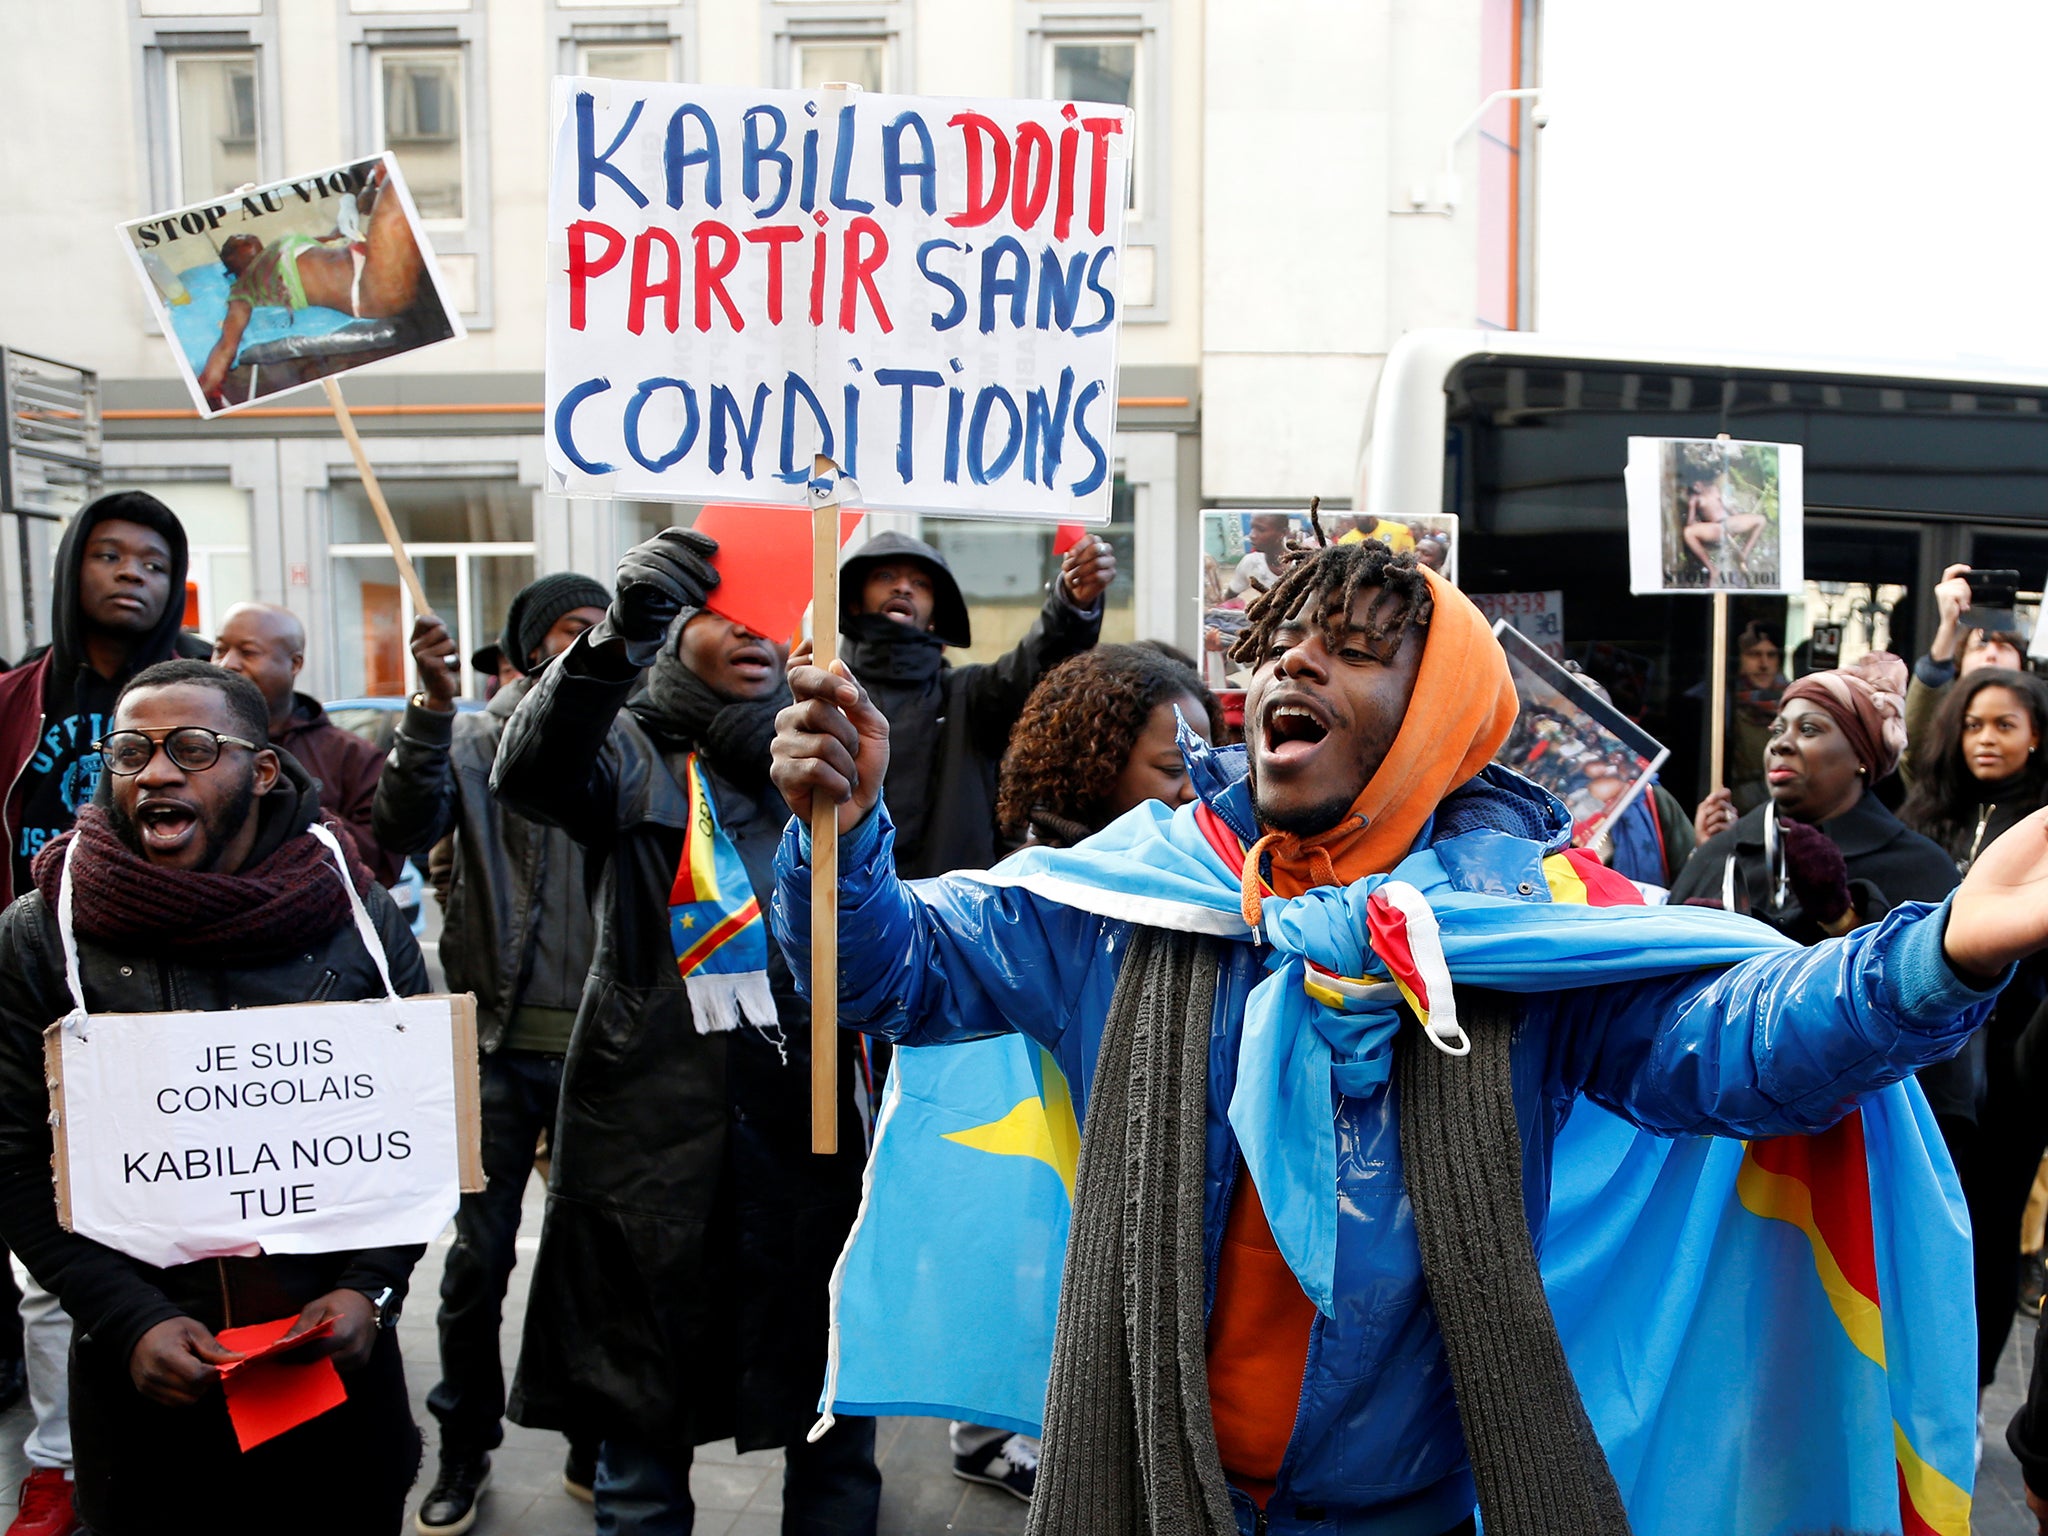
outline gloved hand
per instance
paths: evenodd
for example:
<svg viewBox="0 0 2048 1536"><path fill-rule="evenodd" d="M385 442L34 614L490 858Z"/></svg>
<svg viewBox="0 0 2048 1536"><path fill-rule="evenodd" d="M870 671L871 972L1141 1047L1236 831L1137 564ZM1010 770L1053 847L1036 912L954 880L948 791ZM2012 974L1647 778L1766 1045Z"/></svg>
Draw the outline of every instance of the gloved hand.
<svg viewBox="0 0 2048 1536"><path fill-rule="evenodd" d="M1852 901L1846 862L1840 848L1818 828L1781 818L1778 830L1788 883L1802 910L1824 928L1832 928L1850 912Z"/></svg>
<svg viewBox="0 0 2048 1536"><path fill-rule="evenodd" d="M690 530L672 527L631 548L618 564L615 596L608 612L611 631L634 648L662 640L681 609L702 607L709 591L719 583L720 575L707 562L717 548L716 541Z"/></svg>

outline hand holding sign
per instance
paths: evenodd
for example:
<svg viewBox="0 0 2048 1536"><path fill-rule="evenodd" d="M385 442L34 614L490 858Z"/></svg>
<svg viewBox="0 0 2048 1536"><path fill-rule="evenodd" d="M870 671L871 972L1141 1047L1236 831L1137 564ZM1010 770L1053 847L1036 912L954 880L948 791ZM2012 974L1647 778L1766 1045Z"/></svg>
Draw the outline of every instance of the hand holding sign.
<svg viewBox="0 0 2048 1536"><path fill-rule="evenodd" d="M460 691L459 659L455 643L442 620L432 613L422 613L415 618L410 645L422 691L433 706L442 709L451 708Z"/></svg>
<svg viewBox="0 0 2048 1536"><path fill-rule="evenodd" d="M1100 537L1086 536L1065 552L1060 578L1069 599L1082 610L1092 609L1114 580L1117 565L1112 546Z"/></svg>
<svg viewBox="0 0 2048 1536"><path fill-rule="evenodd" d="M889 723L842 662L835 661L830 672L813 665L808 642L792 654L788 676L794 702L777 715L777 733L773 744L771 778L795 816L808 826L817 794L838 805L837 825L842 834L856 826L880 801L889 759Z"/></svg>

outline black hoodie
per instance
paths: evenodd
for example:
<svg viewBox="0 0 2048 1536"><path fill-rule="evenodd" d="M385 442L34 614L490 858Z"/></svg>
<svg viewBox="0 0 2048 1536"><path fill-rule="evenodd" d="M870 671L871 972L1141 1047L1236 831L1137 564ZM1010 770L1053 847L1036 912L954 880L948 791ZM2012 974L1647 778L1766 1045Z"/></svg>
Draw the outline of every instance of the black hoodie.
<svg viewBox="0 0 2048 1536"><path fill-rule="evenodd" d="M188 556L186 535L171 509L149 494L133 490L102 497L81 511L66 530L57 553L52 585L52 646L36 664L18 669L19 676L0 702L8 742L21 741L26 749L0 764L13 778L5 804L13 893L30 889L29 863L40 848L70 828L78 808L90 800L99 780L99 759L90 746L103 733L116 696L129 677L146 666L180 655L206 658L211 648L181 634ZM95 527L111 519L148 527L162 536L170 549L169 591L165 609L153 630L134 645L123 671L105 679L88 663L87 628L79 598L86 543Z"/></svg>

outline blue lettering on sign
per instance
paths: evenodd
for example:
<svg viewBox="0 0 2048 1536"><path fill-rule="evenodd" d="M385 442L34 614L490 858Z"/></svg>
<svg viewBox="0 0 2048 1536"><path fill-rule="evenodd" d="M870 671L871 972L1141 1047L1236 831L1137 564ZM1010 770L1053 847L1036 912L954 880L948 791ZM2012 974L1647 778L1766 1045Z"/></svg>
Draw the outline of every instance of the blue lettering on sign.
<svg viewBox="0 0 2048 1536"><path fill-rule="evenodd" d="M576 409L587 399L612 388L609 379L597 378L585 381L571 388L558 403L553 416L553 427L557 443L570 463L586 474L599 475L613 472L615 466L607 462L590 460L583 455L576 445L573 434L573 419Z"/></svg>
<svg viewBox="0 0 2048 1536"><path fill-rule="evenodd" d="M771 218L780 211L790 195L793 173L791 158L780 150L787 133L787 120L778 107L765 104L749 108L743 117L742 154L742 193L753 205L756 219ZM772 201L766 207L760 206L762 165L772 165L778 172L777 190ZM773 123L774 137L764 144L759 139L758 122L764 120Z"/></svg>
<svg viewBox="0 0 2048 1536"><path fill-rule="evenodd" d="M610 162L631 133L644 107L644 100L635 100L622 127L602 154L594 153L594 97L588 92L578 92L575 102L579 205L587 212L594 208L597 176L603 175L620 187L638 208L646 208L648 199L627 176Z"/></svg>

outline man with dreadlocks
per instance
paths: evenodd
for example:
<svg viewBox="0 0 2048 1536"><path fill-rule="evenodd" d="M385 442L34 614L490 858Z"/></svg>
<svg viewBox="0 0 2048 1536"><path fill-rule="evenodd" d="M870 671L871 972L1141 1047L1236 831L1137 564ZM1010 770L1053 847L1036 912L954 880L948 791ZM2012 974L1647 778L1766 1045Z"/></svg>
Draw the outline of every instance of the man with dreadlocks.
<svg viewBox="0 0 2048 1536"><path fill-rule="evenodd" d="M1176 808L1144 804L1072 850L1026 849L992 871L905 885L889 872L890 823L878 795L889 750L887 726L850 673L797 667L775 745L775 778L795 815L779 854L774 928L800 980L808 978L809 808L817 795L839 804L841 1020L914 1046L1016 1028L1057 1056L1086 1114L1047 1401L1033 1532L1415 1536L1471 1530L1475 1500L1490 1536L1626 1532L1628 1515L1567 1368L1536 1268L1555 1134L1572 1099L1585 1094L1655 1134L1761 1136L1828 1127L1856 1098L1960 1047L2017 958L2048 942L2048 813L2029 819L1986 853L1948 903L1900 908L1884 923L1806 950L1725 912L1623 905L1612 874L1569 847L1570 818L1549 793L1490 762L1518 707L1504 655L1473 604L1413 558L1368 541L1322 550L1290 571L1257 606L1234 658L1252 669L1245 748L1213 751L1183 739L1198 797Z"/></svg>

